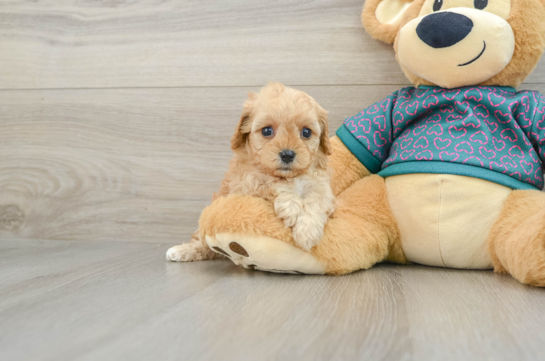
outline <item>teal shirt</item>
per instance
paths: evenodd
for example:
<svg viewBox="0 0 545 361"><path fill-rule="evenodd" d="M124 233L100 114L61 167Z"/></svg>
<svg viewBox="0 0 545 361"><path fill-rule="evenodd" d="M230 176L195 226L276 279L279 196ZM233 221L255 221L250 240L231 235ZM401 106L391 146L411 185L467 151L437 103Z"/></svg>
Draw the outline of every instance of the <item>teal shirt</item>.
<svg viewBox="0 0 545 361"><path fill-rule="evenodd" d="M385 177L404 174L421 173L453 174L485 179L515 189L543 189L544 184L542 164L545 160L545 98L537 92L527 91L518 92L510 87L469 87L449 90L437 87L409 87L396 92L382 101L372 105L353 117L347 118L337 132L338 136L356 157L372 172Z"/></svg>

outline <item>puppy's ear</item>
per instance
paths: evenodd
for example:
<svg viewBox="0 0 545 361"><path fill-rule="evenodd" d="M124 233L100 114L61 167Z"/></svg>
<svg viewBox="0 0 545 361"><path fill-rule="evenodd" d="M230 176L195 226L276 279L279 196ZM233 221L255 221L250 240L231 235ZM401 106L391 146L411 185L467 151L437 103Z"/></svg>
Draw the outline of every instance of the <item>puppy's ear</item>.
<svg viewBox="0 0 545 361"><path fill-rule="evenodd" d="M238 124L237 125L234 134L231 139L231 149L235 150L239 148L246 143L247 137L251 130L251 120L250 122L251 115L255 101L257 98L257 93L248 93L248 98L245 102L243 108L242 114Z"/></svg>
<svg viewBox="0 0 545 361"><path fill-rule="evenodd" d="M402 25L406 23L408 19L416 18L422 7L425 0L366 0L362 14L362 23L367 32L374 38L389 44L393 43Z"/></svg>
<svg viewBox="0 0 545 361"><path fill-rule="evenodd" d="M331 147L329 139L328 118L327 112L319 106L319 124L321 129L320 142L320 146L324 154L328 155L332 155Z"/></svg>

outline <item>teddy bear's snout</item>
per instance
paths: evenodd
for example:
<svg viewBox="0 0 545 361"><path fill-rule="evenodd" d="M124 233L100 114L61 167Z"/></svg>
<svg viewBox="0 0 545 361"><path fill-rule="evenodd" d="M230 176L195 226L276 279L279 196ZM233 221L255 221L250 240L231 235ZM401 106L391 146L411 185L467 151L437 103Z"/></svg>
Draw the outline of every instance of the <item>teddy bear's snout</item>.
<svg viewBox="0 0 545 361"><path fill-rule="evenodd" d="M466 38L472 30L474 25L472 20L468 17L464 15L452 12L442 12L440 13L435 13L424 17L416 29L417 34L422 41L431 47L436 48L446 48L454 45Z"/></svg>

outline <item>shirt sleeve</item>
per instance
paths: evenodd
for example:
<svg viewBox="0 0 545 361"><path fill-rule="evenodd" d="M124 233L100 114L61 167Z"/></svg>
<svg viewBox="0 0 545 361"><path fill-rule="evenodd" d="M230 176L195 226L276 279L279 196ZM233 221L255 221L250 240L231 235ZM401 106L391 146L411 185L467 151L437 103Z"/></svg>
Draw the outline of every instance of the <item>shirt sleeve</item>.
<svg viewBox="0 0 545 361"><path fill-rule="evenodd" d="M542 164L545 164L545 97L540 95L538 101L538 106L535 112L534 118L530 134L530 139L535 149L538 154Z"/></svg>
<svg viewBox="0 0 545 361"><path fill-rule="evenodd" d="M398 92L395 92L385 99L370 106L354 116L347 118L337 132L340 139L371 173L378 173L381 169L383 163L388 157L393 140L393 136L392 113L397 100Z"/></svg>

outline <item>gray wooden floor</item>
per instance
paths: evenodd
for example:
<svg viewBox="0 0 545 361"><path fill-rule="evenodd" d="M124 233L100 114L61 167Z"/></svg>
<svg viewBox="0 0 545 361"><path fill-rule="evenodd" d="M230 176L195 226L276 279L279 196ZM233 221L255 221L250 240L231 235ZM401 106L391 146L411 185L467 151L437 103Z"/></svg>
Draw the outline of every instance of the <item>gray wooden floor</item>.
<svg viewBox="0 0 545 361"><path fill-rule="evenodd" d="M341 277L278 275L240 269L227 260L184 264L162 262L165 245L107 242L76 242L41 240L7 240L0 244L0 360L7 360L362 360L542 360L545 349L545 290L521 285L508 276L496 275L490 272L435 269L418 266L383 265L367 271Z"/></svg>
<svg viewBox="0 0 545 361"><path fill-rule="evenodd" d="M4 0L0 2L0 360L207 360L211 359L384 360L539 360L545 353L545 290L522 286L509 277L483 272L388 265L342 277L289 276L246 271L224 261L178 264L164 262L165 249L188 239L203 208L217 188L230 158L229 142L246 94L274 79L308 92L329 112L331 133L343 120L408 83L396 63L392 49L367 37L358 19L364 0L52 0L48 1ZM545 59L521 88L545 92Z"/></svg>

